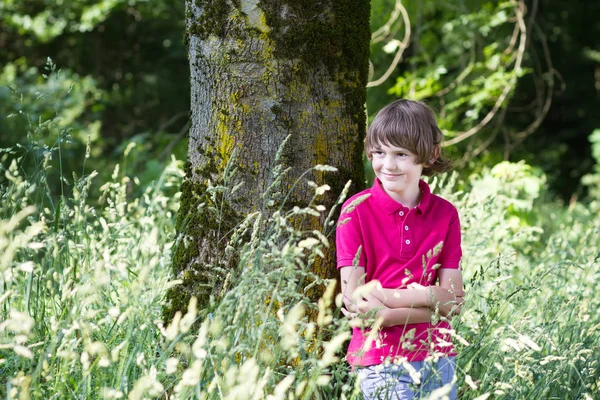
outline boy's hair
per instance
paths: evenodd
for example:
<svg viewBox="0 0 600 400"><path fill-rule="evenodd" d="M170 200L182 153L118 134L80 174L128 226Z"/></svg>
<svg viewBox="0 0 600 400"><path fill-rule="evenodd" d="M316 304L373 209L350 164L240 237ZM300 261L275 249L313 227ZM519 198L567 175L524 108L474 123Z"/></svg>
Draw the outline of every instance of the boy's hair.
<svg viewBox="0 0 600 400"><path fill-rule="evenodd" d="M422 174L428 176L451 169L451 162L440 155L443 134L437 125L433 112L428 106L421 102L402 99L393 102L383 108L376 116L369 127L365 141L365 150L368 158L372 159L371 152L380 144L404 148L417 156L417 163L424 165Z"/></svg>

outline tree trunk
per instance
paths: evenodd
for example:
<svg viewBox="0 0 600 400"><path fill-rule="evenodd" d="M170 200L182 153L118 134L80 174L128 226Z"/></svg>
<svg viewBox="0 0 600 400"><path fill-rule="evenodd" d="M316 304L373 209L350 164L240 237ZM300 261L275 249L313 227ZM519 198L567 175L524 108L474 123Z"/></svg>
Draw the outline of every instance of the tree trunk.
<svg viewBox="0 0 600 400"><path fill-rule="evenodd" d="M177 229L184 239L177 244L174 255L174 274L184 282L169 292L165 317L170 317L176 310L185 309L190 296L197 296L201 305L206 303L211 293L219 293L222 277L213 266L218 265L224 270L230 267L221 257L227 240L221 240L248 212L264 210L261 195L268 186L277 151L286 137L291 135L280 162L293 169L283 186L289 188L302 173L317 164L326 164L338 168L336 175L325 178L322 172L309 178L318 184L328 183L332 187L331 194L322 204L330 208L347 181L352 179L355 191L364 184L362 154L366 120L365 109L370 33L369 20L370 0L186 0L187 41L191 74L191 123L186 181L183 185ZM233 196L219 197L219 220L206 211L215 202L205 191L209 180L214 184L223 184L223 172L235 148L237 173L228 187L244 182ZM337 277L333 248L329 253L316 267L321 277ZM315 192L309 188L295 192L293 203L306 205Z"/></svg>

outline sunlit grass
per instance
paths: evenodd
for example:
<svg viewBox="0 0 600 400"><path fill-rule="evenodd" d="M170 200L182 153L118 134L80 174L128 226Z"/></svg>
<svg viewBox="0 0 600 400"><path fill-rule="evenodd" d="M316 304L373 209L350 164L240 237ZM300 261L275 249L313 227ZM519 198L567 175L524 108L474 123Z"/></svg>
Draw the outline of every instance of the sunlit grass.
<svg viewBox="0 0 600 400"><path fill-rule="evenodd" d="M193 298L185 313L178 313L167 326L162 326L162 306L167 289L179 283L171 277L171 249L177 241L174 225L180 194L173 194L183 179L182 162L173 158L155 184L144 188L117 167L108 182L99 182L97 174L83 170L82 176L61 176L63 188L58 195L48 186L48 174L56 173L61 141L54 146L38 148L27 156L37 157L36 171L23 171L19 158L10 149L1 152L3 181L0 190L0 396L11 399L117 398L298 399L359 398L356 382L343 360L343 345L349 337L350 322L341 315L334 282L318 278L310 268L331 241L332 226L325 222L323 232L295 230L293 222L305 216L333 215L316 201L329 187L313 187L315 200L304 208L249 215L234 232L227 251L237 253L239 267L228 272L223 298L206 309L199 309ZM456 192L457 174L434 180L431 185L459 207L463 229L464 268L467 296L462 315L453 321L452 339L459 350L457 380L461 398L591 399L600 397L600 322L597 286L600 281L600 216L597 209L580 204L567 208L538 199L539 191L523 191L523 185L539 184L522 165L511 164L470 179L471 192ZM55 132L52 124L32 125L29 140ZM322 288L322 298L316 302L306 295L306 284ZM273 182L279 182L281 169L274 169ZM431 394L431 398L443 397L443 391ZM100 193L99 198L90 198L90 192Z"/></svg>

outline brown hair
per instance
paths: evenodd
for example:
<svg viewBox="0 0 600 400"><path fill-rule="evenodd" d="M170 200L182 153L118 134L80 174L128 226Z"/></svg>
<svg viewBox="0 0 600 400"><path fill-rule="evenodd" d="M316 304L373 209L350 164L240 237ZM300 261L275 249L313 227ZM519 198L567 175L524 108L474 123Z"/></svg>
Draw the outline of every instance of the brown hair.
<svg viewBox="0 0 600 400"><path fill-rule="evenodd" d="M393 102L383 108L376 116L369 127L365 141L365 149L368 159L372 158L371 153L378 144L389 145L406 149L417 156L417 163L424 165L422 174L428 176L451 169L451 162L440 155L443 134L437 125L433 111L423 102L402 99Z"/></svg>

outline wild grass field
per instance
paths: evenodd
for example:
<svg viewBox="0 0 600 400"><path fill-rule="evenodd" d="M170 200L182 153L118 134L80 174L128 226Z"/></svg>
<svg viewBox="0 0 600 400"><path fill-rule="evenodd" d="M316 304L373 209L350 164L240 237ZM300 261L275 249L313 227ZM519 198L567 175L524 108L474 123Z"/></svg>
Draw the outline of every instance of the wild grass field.
<svg viewBox="0 0 600 400"><path fill-rule="evenodd" d="M330 241L331 225L326 223L322 233L296 231L290 221L302 214L328 213L315 201L305 207L266 215L252 214L237 228L226 250L239 254L239 268L228 272L226 289L208 310L199 310L193 299L185 315L178 314L168 326L162 325L162 304L167 289L178 283L171 275L171 250L178 242L174 227L179 197L177 191L183 179L182 161L173 158L156 181L145 185L123 166L115 168L110 180L102 181L81 162L81 172L67 176L61 169L61 154L68 132L58 119L38 120L15 115L28 121L28 133L21 146L2 150L2 183L0 187L0 396L9 399L121 398L218 399L359 399L355 381L342 358L351 323L341 315L334 281L323 281L311 273L311 265ZM467 295L462 314L452 322L454 341L459 350L457 380L461 399L600 399L600 296L600 202L559 204L546 196L543 175L524 163L504 163L462 179L456 173L430 180L433 189L459 207L463 232L464 271ZM306 295L307 283L326 288L317 304ZM429 398L444 398L444 387ZM327 188L315 188L315 200ZM209 188L215 192L232 188Z"/></svg>

